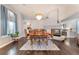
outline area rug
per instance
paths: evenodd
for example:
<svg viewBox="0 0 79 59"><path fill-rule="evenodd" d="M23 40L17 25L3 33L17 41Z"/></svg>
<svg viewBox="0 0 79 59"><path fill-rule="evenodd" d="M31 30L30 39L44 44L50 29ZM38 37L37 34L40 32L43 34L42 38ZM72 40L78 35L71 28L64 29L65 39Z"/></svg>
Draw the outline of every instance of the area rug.
<svg viewBox="0 0 79 59"><path fill-rule="evenodd" d="M31 43L30 40L29 40L19 49L22 50L60 50L55 43L50 40L48 40L48 45L44 44L46 43L36 44L38 43L31 45L29 44Z"/></svg>

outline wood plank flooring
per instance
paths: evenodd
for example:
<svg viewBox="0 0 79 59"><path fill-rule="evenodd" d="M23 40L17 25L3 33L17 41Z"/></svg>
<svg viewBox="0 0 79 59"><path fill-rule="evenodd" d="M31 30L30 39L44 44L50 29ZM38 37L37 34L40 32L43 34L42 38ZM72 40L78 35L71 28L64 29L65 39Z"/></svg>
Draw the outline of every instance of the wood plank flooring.
<svg viewBox="0 0 79 59"><path fill-rule="evenodd" d="M69 39L70 40L70 46L68 46L63 42L53 40L53 42L55 42L55 44L60 48L60 51L21 51L19 50L23 46L23 44L25 44L27 42L27 39L23 37L23 38L20 39L20 38L18 42L14 42L8 45L9 45L1 49L0 49L0 55L78 55L79 54L79 49L78 46L76 46L75 41L74 41L75 39L73 39L73 40L71 39L71 40ZM72 41L71 41L72 40Z"/></svg>

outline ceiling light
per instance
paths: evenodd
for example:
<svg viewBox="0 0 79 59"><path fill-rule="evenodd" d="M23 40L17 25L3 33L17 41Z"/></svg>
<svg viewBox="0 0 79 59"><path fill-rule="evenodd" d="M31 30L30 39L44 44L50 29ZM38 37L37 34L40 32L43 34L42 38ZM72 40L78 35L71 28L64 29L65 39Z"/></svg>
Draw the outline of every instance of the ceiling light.
<svg viewBox="0 0 79 59"><path fill-rule="evenodd" d="M36 13L36 18L37 20L41 20L43 18L43 14L39 13L37 15Z"/></svg>
<svg viewBox="0 0 79 59"><path fill-rule="evenodd" d="M30 22L27 22L27 26L30 26Z"/></svg>
<svg viewBox="0 0 79 59"><path fill-rule="evenodd" d="M37 20L41 20L42 18L42 16L41 15L37 15L36 18Z"/></svg>

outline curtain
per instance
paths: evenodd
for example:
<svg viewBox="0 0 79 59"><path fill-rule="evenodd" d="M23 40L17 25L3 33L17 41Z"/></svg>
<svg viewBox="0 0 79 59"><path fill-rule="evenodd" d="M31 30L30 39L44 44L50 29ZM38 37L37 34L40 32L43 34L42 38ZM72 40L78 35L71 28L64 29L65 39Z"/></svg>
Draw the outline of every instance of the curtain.
<svg viewBox="0 0 79 59"><path fill-rule="evenodd" d="M15 31L18 32L17 20L17 15L15 13Z"/></svg>
<svg viewBox="0 0 79 59"><path fill-rule="evenodd" d="M1 6L1 35L7 35L7 8L5 8L2 4Z"/></svg>
<svg viewBox="0 0 79 59"><path fill-rule="evenodd" d="M1 35L1 4L0 6L0 37Z"/></svg>

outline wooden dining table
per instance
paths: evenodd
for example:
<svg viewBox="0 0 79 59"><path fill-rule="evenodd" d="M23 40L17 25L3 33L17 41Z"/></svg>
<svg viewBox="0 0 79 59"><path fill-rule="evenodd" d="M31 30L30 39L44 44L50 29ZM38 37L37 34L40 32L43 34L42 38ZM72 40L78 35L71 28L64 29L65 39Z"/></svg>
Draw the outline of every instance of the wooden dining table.
<svg viewBox="0 0 79 59"><path fill-rule="evenodd" d="M38 44L39 43L40 44L42 40L44 42L45 40L45 42L48 46L48 39L47 39L49 35L50 35L52 34L46 31L44 31L37 29L39 30L34 30L30 32L29 33L30 40L31 42L31 46L36 40Z"/></svg>

